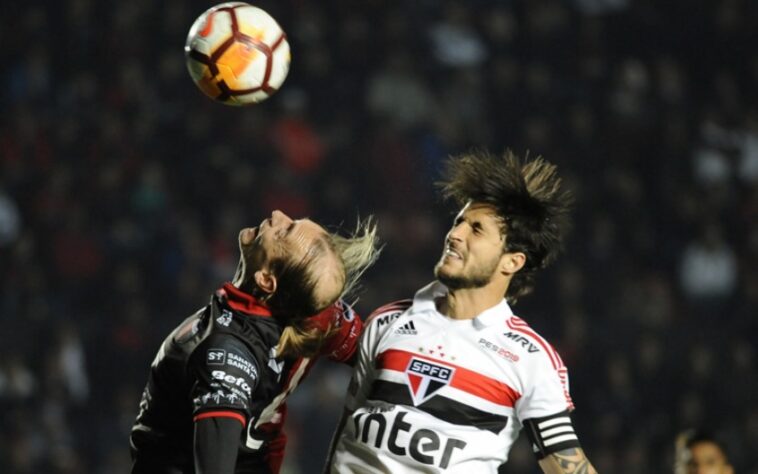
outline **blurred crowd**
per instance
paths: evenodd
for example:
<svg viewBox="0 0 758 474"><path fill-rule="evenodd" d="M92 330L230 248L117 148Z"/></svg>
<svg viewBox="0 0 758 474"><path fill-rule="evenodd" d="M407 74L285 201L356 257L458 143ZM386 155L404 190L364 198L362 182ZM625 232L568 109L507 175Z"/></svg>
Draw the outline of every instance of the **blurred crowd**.
<svg viewBox="0 0 758 474"><path fill-rule="evenodd" d="M577 195L574 228L561 261L539 278L536 291L514 309L556 346L569 368L577 431L590 458L601 474L671 473L676 432L704 427L724 438L737 473L758 473L758 344L758 49L758 3L748 0L631 0L261 1L287 31L293 54L291 72L281 91L261 105L236 109L215 103L199 93L186 72L182 49L189 26L210 4L194 0L128 1L63 0L2 6L0 86L0 449L2 473L99 474L129 471L128 436L151 359L168 331L198 307L235 271L237 229L256 224L275 208L348 229L360 215L376 214L386 249L380 261L365 277L357 309L364 315L385 302L408 297L429 280L454 210L438 198L433 185L444 157L476 147L541 156L557 163ZM349 371L324 364L292 399L287 473L317 473L341 407ZM503 473L537 473L528 445L520 441Z"/></svg>

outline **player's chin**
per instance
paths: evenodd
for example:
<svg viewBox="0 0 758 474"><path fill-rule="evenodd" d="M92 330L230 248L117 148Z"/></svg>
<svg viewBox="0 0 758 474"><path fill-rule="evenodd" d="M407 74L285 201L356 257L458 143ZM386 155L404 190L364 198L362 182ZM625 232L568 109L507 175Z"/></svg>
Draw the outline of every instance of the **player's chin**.
<svg viewBox="0 0 758 474"><path fill-rule="evenodd" d="M458 277L457 273L453 270L449 264L451 262L447 262L443 256L443 259L438 262L434 269L434 274L437 279L442 280L446 280Z"/></svg>

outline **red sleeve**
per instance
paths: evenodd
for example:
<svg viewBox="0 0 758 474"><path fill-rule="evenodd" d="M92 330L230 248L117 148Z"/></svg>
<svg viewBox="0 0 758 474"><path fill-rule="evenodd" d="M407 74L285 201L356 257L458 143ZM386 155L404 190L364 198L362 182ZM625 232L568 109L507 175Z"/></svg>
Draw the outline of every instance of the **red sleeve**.
<svg viewBox="0 0 758 474"><path fill-rule="evenodd" d="M356 351L363 327L363 322L350 305L340 300L313 318L314 324L326 328L329 324L336 329L335 333L323 346L321 353L334 361L350 364Z"/></svg>
<svg viewBox="0 0 758 474"><path fill-rule="evenodd" d="M285 433L280 433L277 437L270 441L268 445L268 450L265 456L266 462L272 473L277 474L280 472L283 461L287 439Z"/></svg>

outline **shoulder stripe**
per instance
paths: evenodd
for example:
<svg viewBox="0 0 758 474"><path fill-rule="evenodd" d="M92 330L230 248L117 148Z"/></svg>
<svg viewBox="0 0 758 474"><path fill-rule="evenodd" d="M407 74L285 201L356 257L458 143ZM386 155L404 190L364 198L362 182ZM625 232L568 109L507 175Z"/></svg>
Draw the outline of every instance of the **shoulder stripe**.
<svg viewBox="0 0 758 474"><path fill-rule="evenodd" d="M564 366L562 361L556 350L543 338L533 331L524 321L514 315L506 321L506 325L511 329L515 331L521 332L533 338L538 343L541 345L547 354L553 366L556 370Z"/></svg>
<svg viewBox="0 0 758 474"><path fill-rule="evenodd" d="M377 309L370 314L366 319L367 323L371 321L377 317L384 314L394 312L402 312L408 309L412 304L413 300L409 299L405 299L387 304Z"/></svg>

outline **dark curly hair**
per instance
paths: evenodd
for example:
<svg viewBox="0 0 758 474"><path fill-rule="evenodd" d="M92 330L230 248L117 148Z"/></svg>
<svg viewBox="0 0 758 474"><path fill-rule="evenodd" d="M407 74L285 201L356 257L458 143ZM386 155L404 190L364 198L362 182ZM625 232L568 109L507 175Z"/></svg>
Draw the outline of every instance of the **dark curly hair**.
<svg viewBox="0 0 758 474"><path fill-rule="evenodd" d="M536 273L554 261L562 249L563 241L569 227L569 212L573 203L573 196L563 185L554 165L539 157L521 159L509 150L500 157L485 151L475 151L452 157L447 161L442 180L437 183L444 197L454 199L457 204L462 206L469 202L484 203L493 206L501 220L506 252L521 252L525 254L526 260L524 267L512 277L506 296L510 303L531 292L535 281Z"/></svg>

